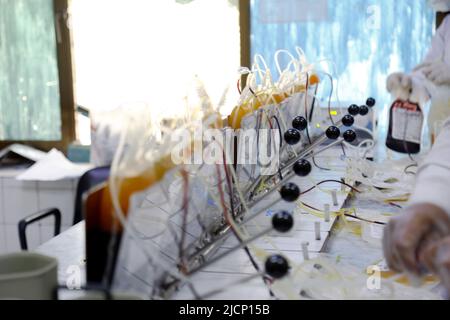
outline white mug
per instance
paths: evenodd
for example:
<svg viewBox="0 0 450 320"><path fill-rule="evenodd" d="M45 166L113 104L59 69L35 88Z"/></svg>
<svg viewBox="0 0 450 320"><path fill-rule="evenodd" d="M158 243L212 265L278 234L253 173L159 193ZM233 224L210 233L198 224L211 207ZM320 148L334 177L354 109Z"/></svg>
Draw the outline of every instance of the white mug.
<svg viewBox="0 0 450 320"><path fill-rule="evenodd" d="M55 298L55 293L58 285L57 278L57 260L53 258L34 253L26 252L22 252L4 255L0 255L0 299L14 299L37 300L50 300Z"/></svg>

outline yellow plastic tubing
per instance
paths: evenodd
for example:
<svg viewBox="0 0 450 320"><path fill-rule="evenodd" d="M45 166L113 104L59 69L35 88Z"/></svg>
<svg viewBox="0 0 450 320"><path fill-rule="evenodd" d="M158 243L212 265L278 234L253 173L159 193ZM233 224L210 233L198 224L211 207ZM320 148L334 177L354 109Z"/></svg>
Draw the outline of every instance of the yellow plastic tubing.
<svg viewBox="0 0 450 320"><path fill-rule="evenodd" d="M243 118L249 114L252 113L260 108L270 104L274 104L278 105L286 99L291 96L291 93L286 92L280 93L274 93L270 94L262 92L264 93L259 93L254 96L240 105L235 107L232 112L228 117L228 125L232 128L236 130L241 128L241 123ZM319 75L314 74L309 77L309 86L317 85L320 81ZM306 85L295 85L292 94L306 91Z"/></svg>

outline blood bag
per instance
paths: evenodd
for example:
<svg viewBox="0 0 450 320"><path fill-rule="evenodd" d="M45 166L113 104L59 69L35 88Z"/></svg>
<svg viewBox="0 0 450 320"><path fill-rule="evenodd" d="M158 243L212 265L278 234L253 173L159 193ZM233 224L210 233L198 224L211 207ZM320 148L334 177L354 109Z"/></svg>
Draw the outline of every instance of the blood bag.
<svg viewBox="0 0 450 320"><path fill-rule="evenodd" d="M421 140L424 120L424 116L422 110L418 104L409 101L395 100L390 109L390 113L388 134L386 142L387 147L395 151L402 153L415 154L420 152L421 144Z"/></svg>

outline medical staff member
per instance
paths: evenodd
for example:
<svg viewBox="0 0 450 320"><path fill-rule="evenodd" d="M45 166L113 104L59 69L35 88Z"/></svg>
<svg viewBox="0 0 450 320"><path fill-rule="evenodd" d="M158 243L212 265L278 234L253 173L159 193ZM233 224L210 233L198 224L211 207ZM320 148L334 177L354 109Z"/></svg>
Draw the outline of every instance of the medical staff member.
<svg viewBox="0 0 450 320"><path fill-rule="evenodd" d="M445 123L432 149L418 169L415 188L411 196L409 207L405 209L403 214L392 219L386 227L384 232L383 247L386 260L391 270L419 276L428 271L438 275L446 288L450 293L450 117ZM450 90L450 15L447 15L432 41L432 45L423 63L414 69L412 74L396 73L390 75L387 81L387 90L402 99L418 100L425 95L432 98L433 86ZM450 12L450 0L429 0L432 7L439 12Z"/></svg>
<svg viewBox="0 0 450 320"><path fill-rule="evenodd" d="M414 68L412 73L408 74L401 72L397 72L390 75L387 80L387 90L397 98L404 100L410 100L417 103L425 95L431 96L437 87L446 86L450 86L450 17L447 15L433 38L431 46L423 62ZM429 0L431 6L438 12L446 12L450 11L450 0Z"/></svg>

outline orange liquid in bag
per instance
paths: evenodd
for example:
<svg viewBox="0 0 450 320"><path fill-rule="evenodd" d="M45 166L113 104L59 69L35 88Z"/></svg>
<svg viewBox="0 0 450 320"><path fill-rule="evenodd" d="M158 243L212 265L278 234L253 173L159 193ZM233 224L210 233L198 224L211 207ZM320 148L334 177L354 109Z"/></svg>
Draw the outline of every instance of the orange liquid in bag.
<svg viewBox="0 0 450 320"><path fill-rule="evenodd" d="M115 214L111 195L109 182L94 189L87 197L84 206L84 213L86 221L86 249L87 271L87 279L88 283L100 283L106 281L107 284L111 284L113 279L114 270L120 245L123 229L123 227ZM162 179L167 171L174 167L169 155L159 161L151 168L143 172L139 175L127 177L117 181L118 194L118 198L121 209L126 217L129 212L130 200L133 194L144 191ZM108 263L111 263L111 268L108 270ZM113 256L108 256L110 252Z"/></svg>

